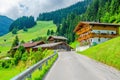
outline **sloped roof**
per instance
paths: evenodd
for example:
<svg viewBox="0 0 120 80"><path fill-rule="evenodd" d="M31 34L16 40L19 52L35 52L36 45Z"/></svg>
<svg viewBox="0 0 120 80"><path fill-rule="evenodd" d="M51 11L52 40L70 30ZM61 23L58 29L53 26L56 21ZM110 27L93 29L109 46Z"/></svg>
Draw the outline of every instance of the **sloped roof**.
<svg viewBox="0 0 120 80"><path fill-rule="evenodd" d="M68 39L62 36L49 36L48 40L52 38L57 39L66 40Z"/></svg>
<svg viewBox="0 0 120 80"><path fill-rule="evenodd" d="M80 22L76 27L74 30L74 32L75 32L81 28L82 27L84 27L82 26L86 24L89 25L100 25L107 26L111 26L120 27L120 24L107 23L103 23L95 22Z"/></svg>
<svg viewBox="0 0 120 80"><path fill-rule="evenodd" d="M33 47L34 48L40 48L38 47L45 48L49 48L54 47L61 44L64 44L68 47L72 49L72 47L70 47L67 43L63 42L59 42L55 43L52 43L44 44Z"/></svg>
<svg viewBox="0 0 120 80"><path fill-rule="evenodd" d="M42 44L46 44L42 41L39 41L35 42L31 42L22 44L20 44L26 48L31 47L32 47ZM20 46L16 46L16 47L13 48L15 49L19 47Z"/></svg>
<svg viewBox="0 0 120 80"><path fill-rule="evenodd" d="M62 43L64 42L58 42L56 43L52 43L44 44L33 47L33 48L46 47L53 47Z"/></svg>
<svg viewBox="0 0 120 80"><path fill-rule="evenodd" d="M120 26L120 24L107 23L103 23L95 22L81 22L84 23L92 25L99 25L112 26Z"/></svg>

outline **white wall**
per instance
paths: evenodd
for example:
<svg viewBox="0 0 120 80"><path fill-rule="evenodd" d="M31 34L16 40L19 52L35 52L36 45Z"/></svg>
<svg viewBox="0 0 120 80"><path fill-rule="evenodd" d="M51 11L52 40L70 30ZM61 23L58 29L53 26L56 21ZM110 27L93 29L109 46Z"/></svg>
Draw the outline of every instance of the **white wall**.
<svg viewBox="0 0 120 80"><path fill-rule="evenodd" d="M93 45L93 42L97 42L95 43L99 44L106 41L110 39L110 38L92 38L91 37L92 41L91 45ZM100 41L98 40L100 39Z"/></svg>

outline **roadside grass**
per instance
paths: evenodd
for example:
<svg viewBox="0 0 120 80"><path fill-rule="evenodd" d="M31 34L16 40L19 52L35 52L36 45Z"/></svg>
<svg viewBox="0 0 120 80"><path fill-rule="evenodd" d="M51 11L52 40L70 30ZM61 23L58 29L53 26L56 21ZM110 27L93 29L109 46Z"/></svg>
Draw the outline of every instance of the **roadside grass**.
<svg viewBox="0 0 120 80"><path fill-rule="evenodd" d="M21 68L17 66L18 67L16 67L5 69L1 68L3 69L0 69L0 80L9 80L17 74L18 74L26 68L22 68L21 70Z"/></svg>
<svg viewBox="0 0 120 80"><path fill-rule="evenodd" d="M76 41L72 43L70 43L70 46L75 49L76 47L80 45L81 44L77 41Z"/></svg>
<svg viewBox="0 0 120 80"><path fill-rule="evenodd" d="M54 63L58 57L58 54L54 56L54 59L53 57L50 61L49 59L47 66L46 64L43 65L41 69L37 69L32 75L32 80L43 80L43 79L47 73Z"/></svg>
<svg viewBox="0 0 120 80"><path fill-rule="evenodd" d="M2 55L6 55L7 53L7 51L9 51L13 42L13 40L14 40L16 35L19 37L20 41L24 40L25 42L29 41L38 37L42 37L47 36L47 33L48 29L56 31L56 27L57 28L55 24L53 24L53 21L37 21L37 25L32 28L28 29L29 30L27 32L22 31L24 30L17 31L19 32L15 35L11 33L11 32L7 34L4 36L0 37L0 57Z"/></svg>
<svg viewBox="0 0 120 80"><path fill-rule="evenodd" d="M114 67L119 70L120 70L120 37L116 37L118 38L115 38L100 44L96 46L90 48L82 52L79 52L79 53L87 56L91 58L106 64L110 66Z"/></svg>

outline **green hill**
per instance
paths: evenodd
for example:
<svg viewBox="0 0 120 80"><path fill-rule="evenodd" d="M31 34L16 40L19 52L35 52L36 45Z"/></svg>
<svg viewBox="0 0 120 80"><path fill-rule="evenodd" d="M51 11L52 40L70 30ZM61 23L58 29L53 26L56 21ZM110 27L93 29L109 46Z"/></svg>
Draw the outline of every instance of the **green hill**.
<svg viewBox="0 0 120 80"><path fill-rule="evenodd" d="M56 29L56 25L52 23L54 22L52 21L38 21L36 26L35 26L32 28L28 29L28 30L29 31L25 32L22 30L18 31L17 36L19 37L20 41L24 40L25 42L29 41L38 37L45 36L47 36L47 31L48 29L53 30L55 31ZM12 34L13 33L9 33L4 36L0 37L0 53L1 51L0 55L2 55L6 53L11 47L11 45L13 41L14 40L16 35ZM5 40L7 41L4 41Z"/></svg>
<svg viewBox="0 0 120 80"><path fill-rule="evenodd" d="M13 21L13 20L5 16L1 15L0 16L0 36L4 36L3 35L8 33L9 32L9 28Z"/></svg>
<svg viewBox="0 0 120 80"><path fill-rule="evenodd" d="M85 55L88 56L89 56L89 57L104 63L114 67L120 70L120 37L119 37L112 39L106 42L100 44L96 46L90 48L80 53Z"/></svg>

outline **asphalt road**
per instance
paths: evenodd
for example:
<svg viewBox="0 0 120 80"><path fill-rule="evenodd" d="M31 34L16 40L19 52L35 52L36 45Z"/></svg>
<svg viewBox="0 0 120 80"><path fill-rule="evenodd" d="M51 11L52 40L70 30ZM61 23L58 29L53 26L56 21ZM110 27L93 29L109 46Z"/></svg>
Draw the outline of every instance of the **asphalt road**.
<svg viewBox="0 0 120 80"><path fill-rule="evenodd" d="M89 58L82 55L77 54L74 52L61 52L60 51L59 56L57 60L48 73L45 77L44 80L120 80L120 71L118 71L113 68L103 64L95 61Z"/></svg>

